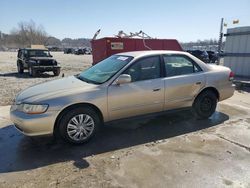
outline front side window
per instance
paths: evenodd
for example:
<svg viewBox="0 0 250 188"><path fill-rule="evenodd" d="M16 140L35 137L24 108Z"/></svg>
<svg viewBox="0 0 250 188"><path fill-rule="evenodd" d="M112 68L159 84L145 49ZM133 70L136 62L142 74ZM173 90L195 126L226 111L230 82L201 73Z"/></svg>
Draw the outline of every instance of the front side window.
<svg viewBox="0 0 250 188"><path fill-rule="evenodd" d="M78 78L86 82L94 83L96 84L100 84L105 82L111 78L113 76L119 71L133 59L134 58L130 56L114 55L104 60L84 71L78 76Z"/></svg>
<svg viewBox="0 0 250 188"><path fill-rule="evenodd" d="M21 57L22 59L26 57L27 55L27 51L26 50L22 50L21 53Z"/></svg>
<svg viewBox="0 0 250 188"><path fill-rule="evenodd" d="M20 58L21 56L21 50L18 50L18 54L17 57Z"/></svg>
<svg viewBox="0 0 250 188"><path fill-rule="evenodd" d="M123 74L128 74L131 76L132 82L144 80L146 80L160 78L160 57L158 56L154 56L152 57L148 57L141 59L136 62L126 70Z"/></svg>
<svg viewBox="0 0 250 188"><path fill-rule="evenodd" d="M197 65L190 59L188 57L177 55L167 55L163 56L163 60L164 59L166 75L167 77L181 75L190 74L194 73L202 71L201 70L201 68Z"/></svg>

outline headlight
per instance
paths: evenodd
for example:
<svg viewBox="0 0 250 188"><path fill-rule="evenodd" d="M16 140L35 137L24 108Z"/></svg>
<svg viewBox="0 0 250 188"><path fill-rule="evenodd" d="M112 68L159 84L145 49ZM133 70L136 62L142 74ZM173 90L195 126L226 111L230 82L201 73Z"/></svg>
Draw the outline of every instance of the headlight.
<svg viewBox="0 0 250 188"><path fill-rule="evenodd" d="M16 110L21 111L28 114L40 114L46 112L47 108L48 110L48 105L46 104L27 104L21 103L23 104L16 105Z"/></svg>

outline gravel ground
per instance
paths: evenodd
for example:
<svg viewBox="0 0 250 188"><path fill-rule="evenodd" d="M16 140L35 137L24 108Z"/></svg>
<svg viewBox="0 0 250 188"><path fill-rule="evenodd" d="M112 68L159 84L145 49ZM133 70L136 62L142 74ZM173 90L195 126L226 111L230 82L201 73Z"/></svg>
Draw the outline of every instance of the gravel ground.
<svg viewBox="0 0 250 188"><path fill-rule="evenodd" d="M17 73L16 62L17 57L17 52L0 52L0 89L1 87L0 94L0 106L7 105L11 104L11 102L17 93L22 90L35 84L36 84L60 78L62 75L67 76L74 75L80 72L90 66L92 62L92 55L79 55L79 56L71 54L64 54L61 52L53 52L51 53L56 60L61 63L61 67L62 67L60 76L56 77L52 75L54 74L51 72L41 74L40 76L35 78L29 77L27 71L22 75Z"/></svg>

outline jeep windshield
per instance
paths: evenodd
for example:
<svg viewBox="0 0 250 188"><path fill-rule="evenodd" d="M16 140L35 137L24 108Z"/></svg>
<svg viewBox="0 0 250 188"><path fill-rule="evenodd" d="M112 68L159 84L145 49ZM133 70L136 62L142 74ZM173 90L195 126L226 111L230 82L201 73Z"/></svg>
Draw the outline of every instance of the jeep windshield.
<svg viewBox="0 0 250 188"><path fill-rule="evenodd" d="M28 50L28 56L31 57L50 57L50 54L48 50Z"/></svg>
<svg viewBox="0 0 250 188"><path fill-rule="evenodd" d="M96 84L101 84L107 81L113 76L126 65L134 58L130 56L114 55L110 57L106 59L105 59L97 64L84 71L76 77L83 81Z"/></svg>

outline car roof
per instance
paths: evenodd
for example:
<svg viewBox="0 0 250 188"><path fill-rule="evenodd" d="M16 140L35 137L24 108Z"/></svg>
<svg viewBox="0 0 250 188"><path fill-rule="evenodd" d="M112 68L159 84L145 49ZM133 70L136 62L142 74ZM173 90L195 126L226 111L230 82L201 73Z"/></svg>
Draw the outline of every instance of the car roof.
<svg viewBox="0 0 250 188"><path fill-rule="evenodd" d="M185 55L196 61L195 62L204 70L207 71L209 68L206 64L199 59L187 52L183 51L178 51L162 50L152 50L148 51L139 51L125 52L116 54L116 55L131 56L135 58L133 59L138 59L138 58L150 55L154 55L169 54L176 54Z"/></svg>
<svg viewBox="0 0 250 188"><path fill-rule="evenodd" d="M117 55L131 56L135 58L138 57L150 55L154 55L167 54L185 54L186 56L187 52L182 51L178 51L162 50L149 50L147 51L138 51L124 52L116 54Z"/></svg>

